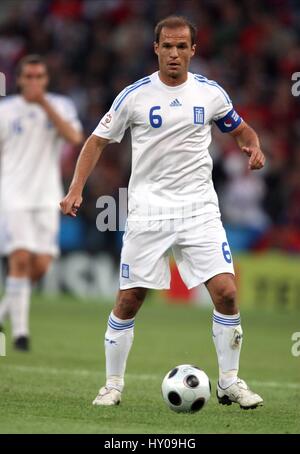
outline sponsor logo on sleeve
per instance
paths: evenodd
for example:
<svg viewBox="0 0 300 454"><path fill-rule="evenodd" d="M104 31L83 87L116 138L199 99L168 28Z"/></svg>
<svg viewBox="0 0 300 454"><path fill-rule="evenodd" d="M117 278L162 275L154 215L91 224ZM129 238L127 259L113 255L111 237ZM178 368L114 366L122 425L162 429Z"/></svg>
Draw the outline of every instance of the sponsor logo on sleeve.
<svg viewBox="0 0 300 454"><path fill-rule="evenodd" d="M111 123L112 119L112 115L109 113L108 112L102 120L101 120L100 124L106 128L109 129L109 124Z"/></svg>

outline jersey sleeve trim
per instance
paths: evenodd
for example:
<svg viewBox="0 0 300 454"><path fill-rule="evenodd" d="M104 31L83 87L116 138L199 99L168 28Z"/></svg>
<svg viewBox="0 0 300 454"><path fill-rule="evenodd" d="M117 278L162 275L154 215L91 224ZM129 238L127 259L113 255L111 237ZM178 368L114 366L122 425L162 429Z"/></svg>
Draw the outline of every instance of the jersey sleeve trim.
<svg viewBox="0 0 300 454"><path fill-rule="evenodd" d="M216 82L212 80L209 80L205 77L201 75L194 74L194 77L198 82L203 83L208 85L213 86L219 89L219 90L222 94L228 104L231 104L232 102L225 90Z"/></svg>
<svg viewBox="0 0 300 454"><path fill-rule="evenodd" d="M127 96L133 91L142 86L150 83L151 81L149 77L145 77L147 78L142 79L128 87L124 90L123 91L116 99L112 106L115 111L117 111L120 106Z"/></svg>
<svg viewBox="0 0 300 454"><path fill-rule="evenodd" d="M142 78L128 86L123 89L117 96L114 101L112 105L114 106L120 99L125 93L126 92L135 86L146 80L150 80L150 78L151 77L147 76L143 78Z"/></svg>

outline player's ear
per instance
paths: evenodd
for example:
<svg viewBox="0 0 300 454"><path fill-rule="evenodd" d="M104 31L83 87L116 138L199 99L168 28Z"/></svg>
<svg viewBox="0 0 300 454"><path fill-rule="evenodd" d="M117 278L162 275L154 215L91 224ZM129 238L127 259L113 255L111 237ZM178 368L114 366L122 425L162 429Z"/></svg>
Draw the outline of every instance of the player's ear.
<svg viewBox="0 0 300 454"><path fill-rule="evenodd" d="M155 54L158 55L158 50L159 44L155 41L153 44Z"/></svg>
<svg viewBox="0 0 300 454"><path fill-rule="evenodd" d="M21 75L20 73L16 78L15 81L16 87L18 91L21 91L22 90L22 86Z"/></svg>
<svg viewBox="0 0 300 454"><path fill-rule="evenodd" d="M195 54L196 48L196 44L193 44L191 48L191 56L192 58Z"/></svg>

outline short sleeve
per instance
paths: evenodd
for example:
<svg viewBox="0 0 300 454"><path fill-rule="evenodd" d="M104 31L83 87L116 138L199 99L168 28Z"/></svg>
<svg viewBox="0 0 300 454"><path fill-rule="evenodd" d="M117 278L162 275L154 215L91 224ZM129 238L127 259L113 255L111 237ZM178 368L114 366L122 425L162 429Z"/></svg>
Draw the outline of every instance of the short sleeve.
<svg viewBox="0 0 300 454"><path fill-rule="evenodd" d="M128 99L123 98L123 91L117 97L113 103L110 109L103 117L100 121L93 133L95 135L109 140L109 143L113 143L115 142L120 143L123 137L126 130L130 125L130 121L131 117L130 112L130 103Z"/></svg>
<svg viewBox="0 0 300 454"><path fill-rule="evenodd" d="M230 132L237 128L243 120L235 110L232 104L232 102L226 91L220 86L215 82L215 88L217 92L217 96L215 100L215 107L213 116L213 120L216 124L220 131L225 133Z"/></svg>

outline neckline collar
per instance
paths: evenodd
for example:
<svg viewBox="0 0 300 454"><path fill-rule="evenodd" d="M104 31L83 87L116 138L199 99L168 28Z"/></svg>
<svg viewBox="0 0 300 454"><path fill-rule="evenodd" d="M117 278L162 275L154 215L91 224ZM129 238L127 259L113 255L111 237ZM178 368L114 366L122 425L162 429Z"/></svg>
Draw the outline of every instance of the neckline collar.
<svg viewBox="0 0 300 454"><path fill-rule="evenodd" d="M159 76L159 71L155 72L157 83L161 86L170 91L175 92L180 90L186 87L189 82L191 77L191 73L188 72L188 76L186 81L179 85L173 86L168 85L161 81L160 77Z"/></svg>

